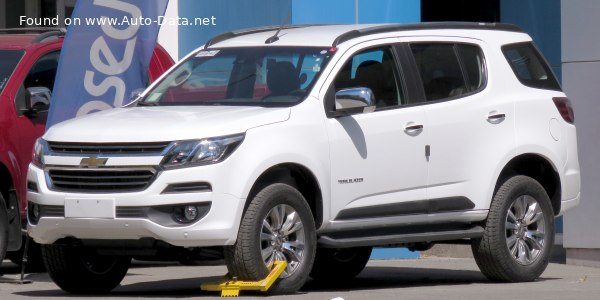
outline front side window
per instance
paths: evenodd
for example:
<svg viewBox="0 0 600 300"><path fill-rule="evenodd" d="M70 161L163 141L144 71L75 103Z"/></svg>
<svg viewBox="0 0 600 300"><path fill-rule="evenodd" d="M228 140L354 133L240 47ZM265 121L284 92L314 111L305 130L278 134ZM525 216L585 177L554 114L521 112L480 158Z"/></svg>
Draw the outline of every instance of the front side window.
<svg viewBox="0 0 600 300"><path fill-rule="evenodd" d="M376 108L393 107L403 104L403 91L400 87L399 73L390 47L365 50L356 54L346 62L335 78L334 85L336 91L343 89L357 87L365 87L371 89L375 97L376 103Z"/></svg>
<svg viewBox="0 0 600 300"><path fill-rule="evenodd" d="M520 43L503 46L502 50L505 56L518 79L525 85L531 87L545 89L556 90L560 91L561 89L558 81L540 54L532 43L527 42L525 43Z"/></svg>
<svg viewBox="0 0 600 300"><path fill-rule="evenodd" d="M51 92L53 89L60 55L60 51L55 51L44 55L37 60L28 73L23 83L26 89L31 88L47 88Z"/></svg>
<svg viewBox="0 0 600 300"><path fill-rule="evenodd" d="M248 47L246 48L228 48L200 51L181 64L168 75L141 100L137 105L159 105L163 106L180 105L205 105L290 106L302 101L329 59L333 54L328 49L313 47Z"/></svg>
<svg viewBox="0 0 600 300"><path fill-rule="evenodd" d="M20 60L24 54L24 51L20 50L0 50L0 93L7 84L9 79Z"/></svg>
<svg viewBox="0 0 600 300"><path fill-rule="evenodd" d="M31 67L17 93L15 100L15 108L22 114L31 109L34 109L38 112L46 111L50 104L52 97L52 93L56 76L60 54L60 51L54 51L43 55L42 55Z"/></svg>

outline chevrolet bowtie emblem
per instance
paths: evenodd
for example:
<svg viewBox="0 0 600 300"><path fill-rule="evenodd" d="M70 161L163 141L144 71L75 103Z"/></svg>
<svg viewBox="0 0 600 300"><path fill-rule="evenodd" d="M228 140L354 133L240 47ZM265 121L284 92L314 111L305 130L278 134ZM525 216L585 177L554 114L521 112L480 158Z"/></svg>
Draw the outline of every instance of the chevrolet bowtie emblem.
<svg viewBox="0 0 600 300"><path fill-rule="evenodd" d="M95 167L102 166L106 165L108 158L101 158L93 157L89 157L87 158L83 158L80 162L80 166L83 167Z"/></svg>

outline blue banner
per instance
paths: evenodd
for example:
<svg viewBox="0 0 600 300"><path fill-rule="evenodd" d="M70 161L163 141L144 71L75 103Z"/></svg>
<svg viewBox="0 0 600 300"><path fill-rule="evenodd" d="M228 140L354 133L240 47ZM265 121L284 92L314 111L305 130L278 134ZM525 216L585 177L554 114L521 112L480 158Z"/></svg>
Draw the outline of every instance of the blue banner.
<svg viewBox="0 0 600 300"><path fill-rule="evenodd" d="M61 54L54 89L53 98L47 122L47 128L59 122L79 116L127 104L130 100L132 91L146 87L148 80L148 68L155 46L162 18L169 0L81 0L77 2L72 16L64 21L68 27Z"/></svg>

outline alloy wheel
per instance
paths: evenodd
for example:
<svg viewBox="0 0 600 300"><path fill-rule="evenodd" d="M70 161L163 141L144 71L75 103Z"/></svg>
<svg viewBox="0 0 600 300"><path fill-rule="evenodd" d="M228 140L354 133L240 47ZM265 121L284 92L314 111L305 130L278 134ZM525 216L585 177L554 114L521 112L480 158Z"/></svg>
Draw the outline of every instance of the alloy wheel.
<svg viewBox="0 0 600 300"><path fill-rule="evenodd" d="M546 245L545 217L539 204L536 199L528 195L524 195L519 197L513 202L508 211L505 224L506 238L506 244L512 258L522 265L530 265L537 259Z"/></svg>
<svg viewBox="0 0 600 300"><path fill-rule="evenodd" d="M274 261L281 260L285 260L288 265L280 277L285 278L293 274L301 264L304 258L304 251L306 240L306 235L304 227L299 215L293 207L284 204L280 204L272 208L263 219L260 237L261 253L263 259L268 268Z"/></svg>

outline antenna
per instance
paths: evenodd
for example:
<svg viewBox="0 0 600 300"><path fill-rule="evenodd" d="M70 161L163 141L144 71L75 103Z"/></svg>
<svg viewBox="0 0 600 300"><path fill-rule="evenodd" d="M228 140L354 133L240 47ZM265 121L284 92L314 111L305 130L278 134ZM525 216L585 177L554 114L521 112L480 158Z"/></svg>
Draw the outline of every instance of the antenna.
<svg viewBox="0 0 600 300"><path fill-rule="evenodd" d="M290 12L280 25L278 29L273 36L270 37L265 40L265 44L270 44L275 42L279 40L279 38L278 36L281 30L284 28L285 24L290 22L291 20L292 15L291 10Z"/></svg>

